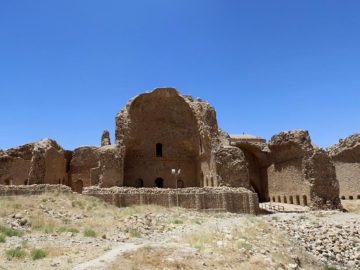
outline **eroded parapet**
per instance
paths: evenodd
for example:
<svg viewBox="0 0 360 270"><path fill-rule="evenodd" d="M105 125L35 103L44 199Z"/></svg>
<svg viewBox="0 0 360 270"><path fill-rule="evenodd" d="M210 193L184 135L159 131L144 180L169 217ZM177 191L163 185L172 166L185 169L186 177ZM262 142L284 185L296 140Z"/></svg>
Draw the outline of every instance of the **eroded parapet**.
<svg viewBox="0 0 360 270"><path fill-rule="evenodd" d="M69 193L72 192L70 187L63 185L38 184L33 184L35 185L0 185L0 196L5 196L26 195L36 195L51 192Z"/></svg>
<svg viewBox="0 0 360 270"><path fill-rule="evenodd" d="M337 178L339 182L340 190L340 195L341 199L360 199L360 133L357 133L340 140L337 144L333 145L327 149L327 151L335 166Z"/></svg>
<svg viewBox="0 0 360 270"><path fill-rule="evenodd" d="M94 196L102 199L119 207L123 207L140 204L154 204L166 207L172 207L177 206L190 209L199 210L225 211L229 212L240 213L256 214L259 212L258 205L258 199L257 194L250 191L244 188L230 188L226 187L210 188L195 188L171 189L145 188L115 187L109 188L89 187L84 189L83 194Z"/></svg>
<svg viewBox="0 0 360 270"><path fill-rule="evenodd" d="M339 187L335 172L335 168L326 152L322 149L317 148L312 145L308 131L304 130L294 130L292 131L285 131L275 135L271 139L268 144L271 151L272 163L268 169L269 193L271 201L309 206L314 209L337 209L341 208L341 203L339 197Z"/></svg>

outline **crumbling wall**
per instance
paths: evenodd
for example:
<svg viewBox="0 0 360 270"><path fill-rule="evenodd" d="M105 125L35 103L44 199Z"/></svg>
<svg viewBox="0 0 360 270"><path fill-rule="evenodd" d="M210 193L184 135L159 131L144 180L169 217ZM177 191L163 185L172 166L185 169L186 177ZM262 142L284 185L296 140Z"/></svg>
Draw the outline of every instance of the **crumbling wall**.
<svg viewBox="0 0 360 270"><path fill-rule="evenodd" d="M75 190L79 192L82 187L85 187L98 184L98 182L94 182L93 183L91 179L92 169L95 169L99 167L99 154L97 151L98 147L92 146L84 146L73 149L73 153L70 165L71 183L71 187ZM97 180L93 178L93 181L97 181Z"/></svg>
<svg viewBox="0 0 360 270"><path fill-rule="evenodd" d="M0 185L0 196L5 196L26 195L36 195L51 192L71 193L71 188L67 186L63 185L58 185L40 184L36 184L34 185L10 185L12 186L4 185Z"/></svg>
<svg viewBox="0 0 360 270"><path fill-rule="evenodd" d="M68 175L67 166L67 161L65 151L58 145L56 141L49 139L44 139L37 142L27 144L6 150L0 158L0 184L17 185L31 184L54 183L52 184L65 183L67 180Z"/></svg>
<svg viewBox="0 0 360 270"><path fill-rule="evenodd" d="M244 153L238 148L230 146L222 147L216 152L216 169L217 171L219 184L222 186L239 187L243 187L250 188L249 177L248 164L246 161Z"/></svg>
<svg viewBox="0 0 360 270"><path fill-rule="evenodd" d="M104 130L101 137L101 146L104 146L111 145L110 134L108 130Z"/></svg>
<svg viewBox="0 0 360 270"><path fill-rule="evenodd" d="M141 182L146 187L155 187L155 180L161 178L165 187L176 187L176 179L171 173L171 169L181 169L180 178L186 187L200 186L203 181L204 175L216 175L214 166L211 162L211 134L218 131L215 112L208 103L198 100L194 100L188 96L182 96L173 88L160 88L141 94L132 99L118 114L116 118L116 144L124 148L124 186L137 186ZM161 149L161 153L157 153L158 144Z"/></svg>
<svg viewBox="0 0 360 270"><path fill-rule="evenodd" d="M269 147L271 151L272 164L268 169L269 193L271 201L296 204L307 205L313 208L319 208L332 209L341 208L341 204L339 198L339 188L335 173L334 167L324 150L316 148L311 144L311 140L308 131L304 130L295 130L291 131L285 131L275 135L271 139L269 143Z"/></svg>
<svg viewBox="0 0 360 270"><path fill-rule="evenodd" d="M115 132L116 144L124 148L124 186L139 186L138 183L142 183L146 187L155 187L155 179L160 178L164 180L164 187L176 187L175 177L171 175L171 169L181 169L180 179L186 187L197 186L208 186L229 185L250 187L248 175L241 150L229 147L229 135L219 130L217 122L215 109L206 101L199 99L193 99L190 95L181 96L175 88L158 88L152 91L141 94L132 99L128 103L116 116L116 127ZM156 156L156 144L161 144L163 155ZM224 165L221 160L225 161Z"/></svg>
<svg viewBox="0 0 360 270"><path fill-rule="evenodd" d="M84 190L83 194L94 196L102 199L119 207L124 207L136 204L154 204L169 207L179 206L185 208L200 210L226 211L230 212L241 213L255 214L259 212L258 207L258 199L256 194L243 188L228 188L224 187L220 188L198 188L170 189L146 188L139 188L119 187L107 188L89 187Z"/></svg>
<svg viewBox="0 0 360 270"><path fill-rule="evenodd" d="M328 149L328 153L332 160L335 166L337 178L339 182L340 192L340 199L360 199L360 133L356 133L347 137L344 139L339 140L339 142Z"/></svg>
<svg viewBox="0 0 360 270"><path fill-rule="evenodd" d="M258 194L260 202L266 202L270 200L268 190L268 179L267 170L271 163L271 158L270 151L267 145L264 140L260 141L260 139L254 140L244 140L232 140L231 145L235 146L241 149L245 156L246 162L248 163L249 177L249 181L252 189Z"/></svg>
<svg viewBox="0 0 360 270"><path fill-rule="evenodd" d="M81 193L83 188L93 185L97 185L105 187L114 186L121 186L123 177L123 161L121 148L115 145L109 145L103 147L85 146L74 149L70 165L71 187L76 191Z"/></svg>

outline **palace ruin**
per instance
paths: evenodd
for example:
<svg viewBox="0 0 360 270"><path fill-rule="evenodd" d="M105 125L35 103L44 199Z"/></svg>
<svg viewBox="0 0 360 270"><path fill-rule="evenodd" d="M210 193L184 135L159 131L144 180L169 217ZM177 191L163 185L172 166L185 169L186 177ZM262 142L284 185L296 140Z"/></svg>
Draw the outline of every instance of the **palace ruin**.
<svg viewBox="0 0 360 270"><path fill-rule="evenodd" d="M347 199L360 199L360 134L351 136L325 151L312 145L308 131L300 130L281 132L273 136L268 143L262 138L246 134L230 135L219 129L214 108L204 100L194 99L188 95L180 95L175 88L158 88L152 91L143 93L130 100L116 115L115 126L115 142L111 144L109 131L105 130L101 137L101 146L83 146L70 151L62 149L54 140L46 139L14 148L0 151L0 185L62 184L71 187L73 191L99 196L120 206L135 203L153 203L174 205L172 190L179 189L184 207L206 208L221 207L230 211L247 212L256 212L258 202L276 202L296 204L315 208L332 209L341 208L340 196ZM172 174L172 168L182 172L177 176ZM218 198L212 203L205 203L212 198ZM220 187L231 188L223 192Z"/></svg>

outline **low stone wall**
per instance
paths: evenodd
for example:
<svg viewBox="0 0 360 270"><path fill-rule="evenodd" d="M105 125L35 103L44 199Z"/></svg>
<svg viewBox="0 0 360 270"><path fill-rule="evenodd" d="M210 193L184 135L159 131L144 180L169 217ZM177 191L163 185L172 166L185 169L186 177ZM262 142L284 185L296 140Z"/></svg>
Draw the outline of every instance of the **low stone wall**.
<svg viewBox="0 0 360 270"><path fill-rule="evenodd" d="M72 192L71 188L67 186L63 185L58 185L40 184L37 184L33 185L0 185L0 196L4 196L25 195L35 195L44 193L49 192L55 192L68 193Z"/></svg>
<svg viewBox="0 0 360 270"><path fill-rule="evenodd" d="M194 188L170 189L148 188L115 187L109 188L101 188L93 186L84 189L83 194L97 197L102 199L109 203L113 204L119 207L124 207L137 204L153 204L168 207L172 207L177 206L190 209L202 210L225 211L239 213L257 214L259 207L257 194L243 188L213 187Z"/></svg>

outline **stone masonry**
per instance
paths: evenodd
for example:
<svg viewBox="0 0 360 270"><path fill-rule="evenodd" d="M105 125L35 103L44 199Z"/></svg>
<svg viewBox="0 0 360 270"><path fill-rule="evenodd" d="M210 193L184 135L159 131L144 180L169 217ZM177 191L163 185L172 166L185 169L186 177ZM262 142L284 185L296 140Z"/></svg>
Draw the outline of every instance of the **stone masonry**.
<svg viewBox="0 0 360 270"><path fill-rule="evenodd" d="M329 156L330 156L335 166L340 188L340 195L341 199L360 199L360 133L356 133L344 139L342 139L336 144L332 146L328 149Z"/></svg>
<svg viewBox="0 0 360 270"><path fill-rule="evenodd" d="M101 146L82 146L70 151L64 150L54 140L46 139L6 150L0 150L0 185L61 184L71 187L73 191L81 192L85 189L87 194L93 192L102 193L101 189L117 187L126 187L152 193L154 188L174 189L179 188L197 188L202 192L210 192L211 188L224 187L241 188L257 196L260 201L270 201L306 205L316 208L332 209L341 207L339 196L355 199L359 197L359 178L360 144L359 134L353 135L326 151L312 145L308 132L304 130L287 131L274 135L268 143L263 138L247 134L229 135L218 127L215 109L207 102L199 98L195 99L188 95L182 95L174 88L156 88L132 98L117 114L115 120L115 139L112 145L109 131L105 130L101 137ZM172 174L173 168L181 174ZM210 196L201 197L211 201ZM340 194L337 176L340 181ZM226 199L223 203L232 201Z"/></svg>

